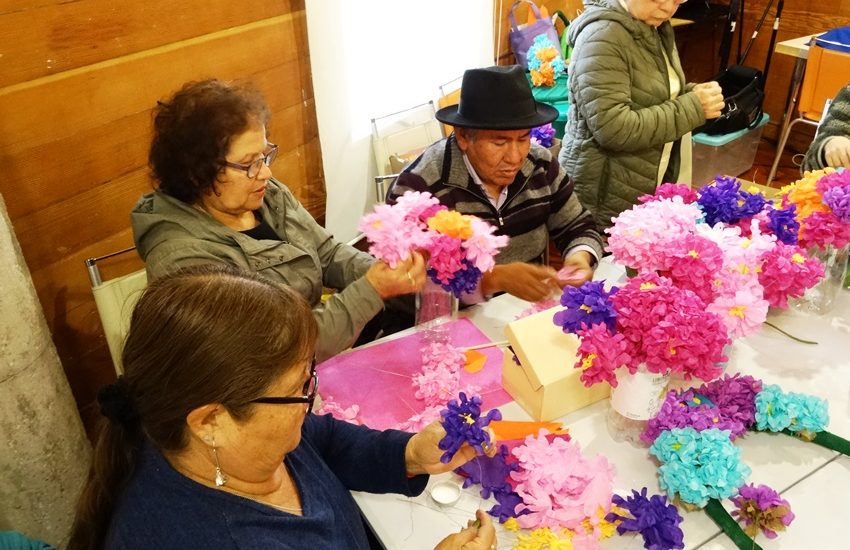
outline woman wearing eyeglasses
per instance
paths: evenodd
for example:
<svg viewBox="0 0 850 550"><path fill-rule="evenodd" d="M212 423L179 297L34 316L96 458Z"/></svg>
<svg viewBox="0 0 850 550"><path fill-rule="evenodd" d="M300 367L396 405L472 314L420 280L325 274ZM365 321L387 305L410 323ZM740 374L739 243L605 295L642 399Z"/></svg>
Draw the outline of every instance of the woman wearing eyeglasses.
<svg viewBox="0 0 850 550"><path fill-rule="evenodd" d="M435 423L416 435L393 430L377 431L309 413L319 384L312 365L317 328L307 303L291 289L229 266L194 266L151 282L135 307L122 357L125 372L118 382L102 389L98 397L106 421L102 426L96 446L92 474L81 497L69 549L111 549L350 549L369 548L364 528L350 490L415 495L423 491L430 473L447 472L472 458L474 450L462 447L451 464L441 464L438 442L445 432ZM489 518L479 512L480 527L472 525L444 539L437 548L479 550L495 547L495 531Z"/></svg>
<svg viewBox="0 0 850 550"><path fill-rule="evenodd" d="M559 160L574 183L582 204L592 212L599 228L610 228L614 216L638 203L638 197L655 192L657 185L669 182L691 184L691 131L709 119L718 117L725 103L718 82L694 84L687 82L680 63L670 20L683 0L585 0L586 10L569 25L569 40L573 48L569 71L570 105L569 118Z"/></svg>
<svg viewBox="0 0 850 550"><path fill-rule="evenodd" d="M188 83L172 97L156 106L149 160L157 189L141 198L131 216L135 242L151 279L185 266L206 263L224 263L258 273L264 277L293 287L312 305L319 328L317 355L322 360L352 345L369 322L374 318L362 341L370 340L390 315L381 315L386 298L416 292L425 282L425 266L419 253L392 269L388 265L337 240L311 217L286 186L274 179L270 168L278 149L267 140L266 130L270 113L259 93L217 80ZM340 290L324 303L320 303L323 286ZM412 325L412 316L392 329Z"/></svg>

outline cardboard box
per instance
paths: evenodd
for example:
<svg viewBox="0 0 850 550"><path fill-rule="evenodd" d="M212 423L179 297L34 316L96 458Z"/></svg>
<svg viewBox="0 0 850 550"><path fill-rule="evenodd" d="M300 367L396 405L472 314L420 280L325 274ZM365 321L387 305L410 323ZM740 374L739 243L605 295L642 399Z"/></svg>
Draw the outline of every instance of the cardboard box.
<svg viewBox="0 0 850 550"><path fill-rule="evenodd" d="M579 341L575 335L565 333L551 321L558 308L553 308L510 323L506 326L505 332L513 350L505 350L502 377L503 387L526 411L535 421L550 421L577 410L609 396L611 387L606 383L600 383L588 388L580 381L581 370L574 368ZM519 365L513 359L515 352Z"/></svg>

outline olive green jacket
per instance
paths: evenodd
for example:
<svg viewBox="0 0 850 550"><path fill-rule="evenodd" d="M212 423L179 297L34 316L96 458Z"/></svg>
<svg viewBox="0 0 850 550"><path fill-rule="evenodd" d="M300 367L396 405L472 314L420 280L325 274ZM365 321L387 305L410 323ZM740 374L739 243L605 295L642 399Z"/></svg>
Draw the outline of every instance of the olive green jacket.
<svg viewBox="0 0 850 550"><path fill-rule="evenodd" d="M257 240L223 225L203 211L158 191L144 195L131 213L134 240L151 279L182 267L207 263L225 263L257 273L272 281L286 284L298 291L312 306L319 329L316 353L318 359L322 360L347 348L353 343L366 323L383 308L383 301L364 275L374 261L373 257L335 240L331 234L318 224L285 186L274 180L269 180L260 213L282 240ZM321 300L323 286L340 290L322 305Z"/></svg>
<svg viewBox="0 0 850 550"><path fill-rule="evenodd" d="M678 182L681 137L705 122L704 113L692 85L684 85L676 99L671 99L667 64L662 51L662 47L681 82L685 82L670 23L665 21L657 30L634 18L622 8L617 0L585 0L586 10L569 25L569 39L573 49L569 70L570 102L569 118L559 160L574 182L581 202L592 211L599 229L610 227L612 217L636 204L638 196L654 193L664 145L674 141L669 164L663 178L665 182Z"/></svg>

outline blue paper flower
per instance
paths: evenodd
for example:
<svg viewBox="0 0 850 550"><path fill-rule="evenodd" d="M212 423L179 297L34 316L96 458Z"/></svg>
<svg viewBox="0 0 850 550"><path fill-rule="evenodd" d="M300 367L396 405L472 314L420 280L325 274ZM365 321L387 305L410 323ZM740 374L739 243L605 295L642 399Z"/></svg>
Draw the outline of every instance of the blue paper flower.
<svg viewBox="0 0 850 550"><path fill-rule="evenodd" d="M441 457L441 462L448 463L464 443L468 443L480 454L486 454L483 445L489 443L490 439L488 432L484 428L493 420L501 420L501 414L497 409L493 409L482 418L480 406L482 402L481 397L473 396L470 400L464 392L459 392L459 400L453 399L447 403L447 408L441 411L442 423L447 435L440 440L438 447L446 452Z"/></svg>
<svg viewBox="0 0 850 550"><path fill-rule="evenodd" d="M730 441L730 433L725 430L710 429L698 432L692 428L677 428L660 434L649 450L663 463L659 469L660 485L672 499L677 493L681 500L701 507L705 506L709 498L722 499L736 494L751 472L750 468L740 462L740 450Z"/></svg>
<svg viewBox="0 0 850 550"><path fill-rule="evenodd" d="M757 394L755 399L756 409L756 427L759 431L763 431L767 430L776 432L781 431L787 428L791 425L792 419L796 414L795 408L796 404L789 400L778 385L765 385L761 392Z"/></svg>
<svg viewBox="0 0 850 550"><path fill-rule="evenodd" d="M610 297L617 292L618 288L614 286L610 292L605 291L603 281L592 281L584 284L580 287L565 286L560 302L566 309L556 312L553 318L553 322L561 327L567 333L575 333L582 328L587 328L593 325L605 323L610 333L614 331L617 314Z"/></svg>
<svg viewBox="0 0 850 550"><path fill-rule="evenodd" d="M440 285L445 290L452 293L455 297L459 297L464 293L471 293L476 289L482 275L481 271L476 267L467 259L463 259L461 268L454 272L448 284L443 283L437 278L438 272L433 268L428 268L427 273L433 282Z"/></svg>
<svg viewBox="0 0 850 550"><path fill-rule="evenodd" d="M631 496L625 499L615 494L612 499L613 504L626 510L630 513L631 517L619 515L613 512L609 513L605 519L610 522L620 521L616 531L621 535L627 532L633 532L640 533L644 541L644 548L655 550L674 549L684 549L683 533L679 525L683 519L674 505L668 503L666 497L662 495L653 495L647 499L647 488L643 487L640 493L633 490Z"/></svg>
<svg viewBox="0 0 850 550"><path fill-rule="evenodd" d="M795 432L803 431L816 432L820 432L825 430L829 420L828 408L827 401L818 397L805 394L793 393L789 393L787 397L792 404L791 408L795 413L788 430Z"/></svg>
<svg viewBox="0 0 850 550"><path fill-rule="evenodd" d="M704 213L706 223L713 226L717 222L732 224L736 223L743 218L752 217L763 209L768 200L760 193L752 193L741 191L739 179L732 177L725 177L717 176L713 185L704 186L700 191L697 201Z"/></svg>

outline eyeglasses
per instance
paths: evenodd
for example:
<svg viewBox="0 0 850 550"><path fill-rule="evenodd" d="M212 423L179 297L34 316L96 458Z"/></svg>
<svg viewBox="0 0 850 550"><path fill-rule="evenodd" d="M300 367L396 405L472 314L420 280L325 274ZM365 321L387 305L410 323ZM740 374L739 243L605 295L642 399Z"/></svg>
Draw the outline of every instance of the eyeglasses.
<svg viewBox="0 0 850 550"><path fill-rule="evenodd" d="M228 161L224 161L225 166L244 171L250 179L255 179L259 174L263 166L270 166L275 159L278 151L278 146L274 144L268 144L268 148L262 156L256 160L248 164L241 164Z"/></svg>
<svg viewBox="0 0 850 550"><path fill-rule="evenodd" d="M275 397L260 397L249 402L251 403L274 404L298 404L300 403L307 404L307 414L312 412L318 388L318 378L316 370L316 361L313 357L310 370L310 377L305 383L303 387L303 396Z"/></svg>

